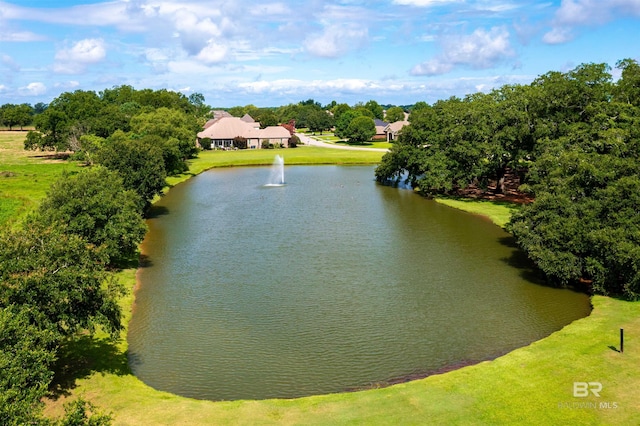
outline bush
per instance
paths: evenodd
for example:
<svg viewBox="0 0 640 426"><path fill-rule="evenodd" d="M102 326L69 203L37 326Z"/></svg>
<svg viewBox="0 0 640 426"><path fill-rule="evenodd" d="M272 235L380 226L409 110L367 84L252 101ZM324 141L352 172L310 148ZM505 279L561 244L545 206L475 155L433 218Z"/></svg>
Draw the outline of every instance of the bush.
<svg viewBox="0 0 640 426"><path fill-rule="evenodd" d="M288 143L289 148L295 148L300 144L300 140L298 136L296 135L294 135L289 138Z"/></svg>
<svg viewBox="0 0 640 426"><path fill-rule="evenodd" d="M213 141L209 138L204 138L200 139L200 146L205 150L211 150L212 142Z"/></svg>
<svg viewBox="0 0 640 426"><path fill-rule="evenodd" d="M233 139L233 144L235 148L240 149L247 149L248 143L248 142L246 138L241 136L238 136Z"/></svg>

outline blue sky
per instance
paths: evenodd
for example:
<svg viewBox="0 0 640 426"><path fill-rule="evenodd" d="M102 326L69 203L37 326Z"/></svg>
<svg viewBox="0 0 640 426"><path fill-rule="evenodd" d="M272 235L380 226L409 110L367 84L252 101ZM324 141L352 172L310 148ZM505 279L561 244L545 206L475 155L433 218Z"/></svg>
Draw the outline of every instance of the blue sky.
<svg viewBox="0 0 640 426"><path fill-rule="evenodd" d="M555 1L475 0L388 0L382 1L338 0L277 1L217 0L115 0L111 1L83 0L0 0L0 104L49 102L64 91L97 90L125 84L137 87L202 93L210 106L227 107L238 105L277 106L312 98L324 104L334 100L351 104L372 99L382 104L410 104L420 101L430 102L511 84L527 84L540 75L552 70L567 71L582 63L605 62L612 66L623 58L640 59L640 0L571 0Z"/></svg>

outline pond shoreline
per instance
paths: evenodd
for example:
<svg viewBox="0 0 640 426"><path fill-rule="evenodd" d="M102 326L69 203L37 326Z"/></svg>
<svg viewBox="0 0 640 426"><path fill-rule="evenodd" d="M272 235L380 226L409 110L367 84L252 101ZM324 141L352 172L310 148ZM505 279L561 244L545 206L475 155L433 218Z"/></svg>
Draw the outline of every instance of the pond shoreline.
<svg viewBox="0 0 640 426"><path fill-rule="evenodd" d="M397 377L395 377L368 385L345 389L346 392L351 392L356 390L360 390L390 386L396 384L421 379L430 376L440 374L485 361L492 360L514 349L510 349L506 351L502 351L498 354L493 354L472 360L455 361L451 364L445 365L441 367L418 372L411 373ZM134 291L135 301L139 300L137 292L143 284L141 283L139 274L142 269L138 269L136 276L136 287ZM143 244L141 247L141 259L148 254ZM136 301L131 308L136 310ZM215 167L207 169L203 169L202 171L215 169ZM242 164L236 164L240 167L245 166ZM416 199L422 198L415 194ZM184 181L188 180L192 175L187 177ZM500 350L500 346L493 348ZM438 211L444 211L441 207ZM171 206L167 205L171 211ZM320 392L318 395L324 393Z"/></svg>

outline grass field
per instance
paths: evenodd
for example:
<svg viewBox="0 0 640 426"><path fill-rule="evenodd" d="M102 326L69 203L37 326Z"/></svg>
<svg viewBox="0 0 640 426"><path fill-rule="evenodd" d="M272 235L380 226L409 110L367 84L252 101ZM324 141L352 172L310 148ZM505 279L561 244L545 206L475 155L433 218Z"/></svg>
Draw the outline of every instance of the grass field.
<svg viewBox="0 0 640 426"><path fill-rule="evenodd" d="M75 164L59 160L55 153L29 152L23 149L24 138L27 132L13 131L1 131L0 136L0 227L11 221L16 222L37 205L38 201L43 198L51 183L62 175L63 171L70 171L77 170L79 166Z"/></svg>
<svg viewBox="0 0 640 426"><path fill-rule="evenodd" d="M498 201L478 200L459 198L449 198L437 197L435 200L440 203L454 208L481 215L486 216L490 219L497 225L504 228L512 214L520 208L520 205L504 201Z"/></svg>
<svg viewBox="0 0 640 426"><path fill-rule="evenodd" d="M99 334L93 337L83 336L68 346L64 361L76 367L63 377L59 376L57 392L46 403L46 414L60 415L63 401L82 396L113 415L116 425L305 424L464 424L475 425L516 424L539 425L565 424L588 425L625 425L640 424L640 400L636 397L640 382L640 349L640 302L628 302L596 295L592 299L593 313L588 317L574 322L546 338L494 360L438 375L386 388L350 393L325 395L289 400L214 402L185 398L152 389L132 375L127 364L126 331L116 343ZM206 152L191 164L191 174L213 167L246 164L270 164L276 153L284 155L286 164L302 163L310 158L317 164L331 160L343 163L362 163L378 161L367 155L378 154L304 147L294 150L227 152ZM7 192L3 180L1 191L19 199L22 189L28 193L29 206L33 206L46 190L47 184L65 168L77 168L73 163L65 164L3 148L19 142L0 131L0 171L12 167L16 175L5 179L22 180L22 186L13 184ZM131 292L121 300L126 324L135 305L133 298L136 270L131 269L119 272L119 278ZM574 382L598 382L603 386L599 396L574 397ZM459 206L466 209L481 206L479 213L496 212L488 203L466 203ZM625 352L619 353L619 328L625 329ZM172 179L172 185L188 178L190 174ZM497 217L504 216L507 206L500 206ZM344 160L343 155L362 155Z"/></svg>

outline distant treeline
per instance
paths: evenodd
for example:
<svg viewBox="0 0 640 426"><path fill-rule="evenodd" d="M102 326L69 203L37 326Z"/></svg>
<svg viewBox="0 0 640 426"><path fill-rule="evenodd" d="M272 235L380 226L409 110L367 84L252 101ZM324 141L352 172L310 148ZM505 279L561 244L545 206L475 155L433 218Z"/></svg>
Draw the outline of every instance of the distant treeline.
<svg viewBox="0 0 640 426"><path fill-rule="evenodd" d="M137 90L125 85L97 92L80 90L61 94L49 104L39 103L33 106L29 104L5 104L0 107L0 125L10 130L17 127L34 126L43 137L30 136L28 148L81 151L80 136L91 135L107 138L119 129L126 133L135 129L131 127L131 118L141 113L163 108L179 111L196 118L200 128L212 115L214 109L206 105L203 94L195 93L187 97L181 93L164 90L154 91L150 89ZM414 106L379 105L375 100L357 103L352 106L334 101L326 105L322 105L312 99L277 107L257 107L251 104L217 109L226 111L237 118L248 114L263 127L284 124L319 132L335 129L338 136L346 139L353 138L355 132L347 132L348 127L354 119L362 116L372 118L371 122L366 123L371 130L374 126L373 119L385 120L389 122L404 120L405 112L409 112Z"/></svg>
<svg viewBox="0 0 640 426"><path fill-rule="evenodd" d="M633 59L624 59L615 64L622 76L614 82L608 64L583 64L568 72L549 72L537 78L530 85L507 85L493 91L439 101L432 105L422 104L413 109L409 125L402 130L401 136L376 170L376 179L382 183L403 180L427 195L455 194L473 184L485 188L491 180L497 183L497 191L502 191L505 174L510 170L519 174L522 182L521 190L535 196L535 201L515 214L508 226L519 244L550 280L561 285L586 285L598 293L618 295L634 299L640 297L640 65Z"/></svg>

